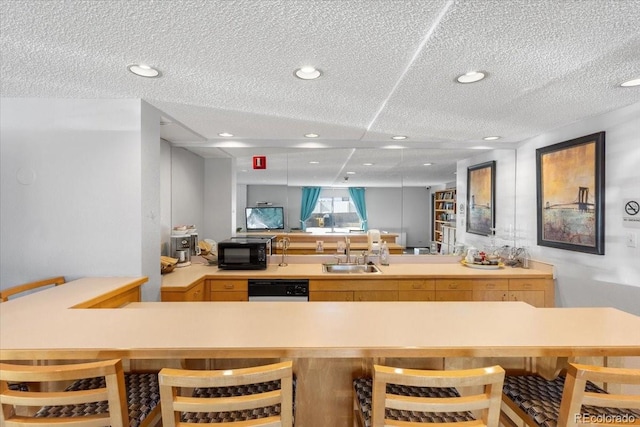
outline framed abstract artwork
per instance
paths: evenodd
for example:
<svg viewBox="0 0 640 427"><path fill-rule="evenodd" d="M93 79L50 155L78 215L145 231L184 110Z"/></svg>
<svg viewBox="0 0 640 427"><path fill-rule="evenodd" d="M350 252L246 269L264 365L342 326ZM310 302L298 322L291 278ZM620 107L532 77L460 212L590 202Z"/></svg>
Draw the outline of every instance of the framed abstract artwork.
<svg viewBox="0 0 640 427"><path fill-rule="evenodd" d="M536 150L537 181L537 241L539 245L600 255L604 255L604 188L605 148L605 132L600 132L541 148Z"/></svg>
<svg viewBox="0 0 640 427"><path fill-rule="evenodd" d="M488 162L469 167L467 171L467 219L466 232L484 235L491 235L495 226L495 177L496 161Z"/></svg>

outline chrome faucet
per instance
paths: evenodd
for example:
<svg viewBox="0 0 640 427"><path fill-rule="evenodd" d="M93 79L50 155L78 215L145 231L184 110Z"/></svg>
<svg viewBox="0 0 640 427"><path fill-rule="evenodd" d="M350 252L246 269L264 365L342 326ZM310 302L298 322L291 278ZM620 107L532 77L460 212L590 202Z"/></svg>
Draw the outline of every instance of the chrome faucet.
<svg viewBox="0 0 640 427"><path fill-rule="evenodd" d="M347 263L351 263L350 254L350 240L348 236L345 236L345 242L346 246L345 247L346 261Z"/></svg>

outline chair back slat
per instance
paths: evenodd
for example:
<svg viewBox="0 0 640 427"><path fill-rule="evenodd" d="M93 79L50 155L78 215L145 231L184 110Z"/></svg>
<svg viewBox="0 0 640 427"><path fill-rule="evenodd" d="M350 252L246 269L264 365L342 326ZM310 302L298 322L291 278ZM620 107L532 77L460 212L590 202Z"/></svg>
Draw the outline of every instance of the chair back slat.
<svg viewBox="0 0 640 427"><path fill-rule="evenodd" d="M279 405L279 413L252 420L237 420L244 426L278 426L291 427L293 423L293 409L292 362L288 361L274 364L248 368L229 370L202 370L162 369L159 374L159 378L163 426L172 427L187 425L181 418L187 414L200 413L210 414L245 411ZM236 396L204 397L182 396L180 390L203 389L213 389L264 384L279 381L280 385L278 390L264 390L249 394L244 394Z"/></svg>
<svg viewBox="0 0 640 427"><path fill-rule="evenodd" d="M372 427L381 427L392 420L385 420L385 409L407 410L428 413L471 411L481 411L481 420L471 423L475 425L495 426L499 424L501 395L505 372L500 366L463 370L437 371L402 369L378 365L374 365L374 370L372 394ZM475 394L470 394L458 397L421 397L392 394L387 391L387 384L393 384L405 386L436 388L453 388L460 389L468 387L482 388L482 392Z"/></svg>
<svg viewBox="0 0 640 427"><path fill-rule="evenodd" d="M58 276L41 280L19 285L0 291L0 302L5 302L9 300L9 298L18 294L32 290L42 287L49 286L57 286L65 283L66 281L63 276Z"/></svg>
<svg viewBox="0 0 640 427"><path fill-rule="evenodd" d="M615 424L640 425L640 412L629 413L628 416L619 414L613 415L608 420L606 416L589 416L583 413L583 404L597 407L614 408L636 410L640 409L640 395L630 395L607 393L594 393L585 391L587 381L596 382L602 382L608 384L630 384L635 385L640 384L640 369L610 368L570 363L567 371L558 420L558 425L570 427L593 425Z"/></svg>
<svg viewBox="0 0 640 427"><path fill-rule="evenodd" d="M71 425L81 427L107 426L118 427L128 426L129 422L124 375L121 361L117 359L105 361L65 365L32 366L0 363L0 403L2 407L0 414L0 424L4 426L26 426L30 425L47 426ZM53 407L63 405L72 405L89 404L106 401L109 409L108 413L73 417L58 417L46 418L22 415L21 407ZM52 383L58 381L77 380L104 376L106 387L89 390L71 391L25 391L11 390L8 384L18 382L41 383ZM31 413L35 411L25 411Z"/></svg>

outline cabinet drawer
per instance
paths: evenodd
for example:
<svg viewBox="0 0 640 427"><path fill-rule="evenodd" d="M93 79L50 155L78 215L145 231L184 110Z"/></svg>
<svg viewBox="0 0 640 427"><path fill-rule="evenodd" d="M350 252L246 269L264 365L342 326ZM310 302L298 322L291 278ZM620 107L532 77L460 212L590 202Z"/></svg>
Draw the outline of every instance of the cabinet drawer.
<svg viewBox="0 0 640 427"><path fill-rule="evenodd" d="M473 290L444 290L438 291L438 289L435 293L436 297L436 301L473 301Z"/></svg>
<svg viewBox="0 0 640 427"><path fill-rule="evenodd" d="M544 292L552 282L552 280L544 279L509 279L509 290L520 291L540 290Z"/></svg>
<svg viewBox="0 0 640 427"><path fill-rule="evenodd" d="M248 292L248 280L210 280L210 291L243 291Z"/></svg>
<svg viewBox="0 0 640 427"><path fill-rule="evenodd" d="M474 290L499 291L503 290L505 291L509 289L509 279L474 279L473 284Z"/></svg>
<svg viewBox="0 0 640 427"><path fill-rule="evenodd" d="M435 289L435 280L430 280L421 279L419 280L398 280L398 291L431 291Z"/></svg>
<svg viewBox="0 0 640 427"><path fill-rule="evenodd" d="M437 291L453 290L462 291L473 291L473 280L467 279L437 279L435 282L435 286Z"/></svg>

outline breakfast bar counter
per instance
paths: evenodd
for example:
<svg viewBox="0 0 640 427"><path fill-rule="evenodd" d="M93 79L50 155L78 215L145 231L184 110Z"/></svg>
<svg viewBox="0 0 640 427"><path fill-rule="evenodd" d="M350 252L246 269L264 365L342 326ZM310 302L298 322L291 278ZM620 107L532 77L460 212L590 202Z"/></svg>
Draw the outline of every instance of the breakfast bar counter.
<svg viewBox="0 0 640 427"><path fill-rule="evenodd" d="M276 302L213 302L185 303L131 302L120 308L87 309L85 303L103 295L113 297L140 286L147 278L84 278L0 304L0 360L91 359L119 358L130 359L205 359L209 360L252 359L292 359L298 377L296 426L350 425L350 393L352 376L366 372L372 361L379 362L389 358L475 358L567 356L640 356L640 317L611 308L535 308L522 302L316 302L298 303Z"/></svg>

